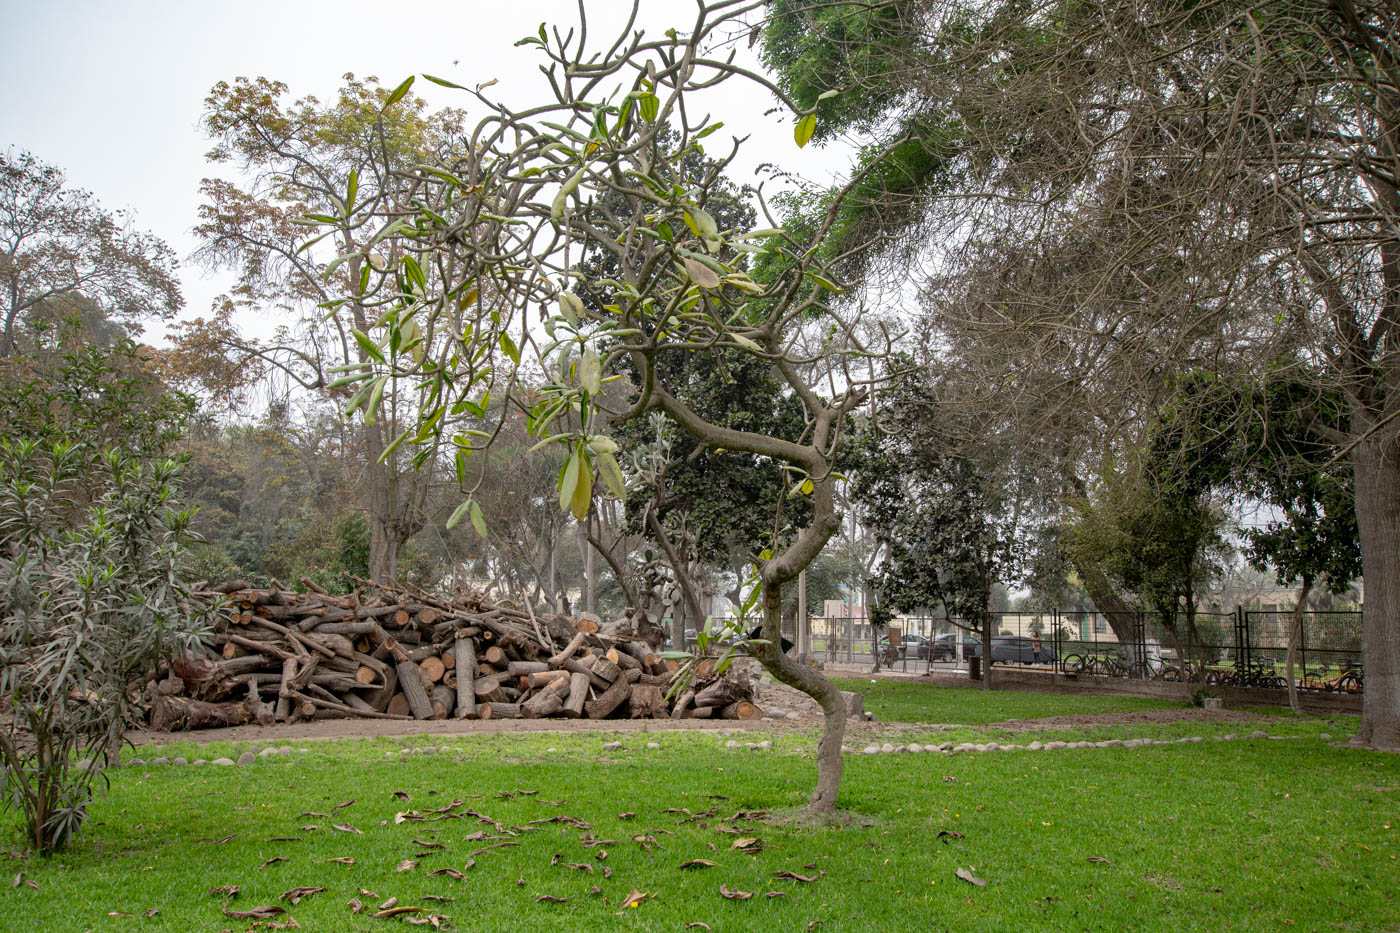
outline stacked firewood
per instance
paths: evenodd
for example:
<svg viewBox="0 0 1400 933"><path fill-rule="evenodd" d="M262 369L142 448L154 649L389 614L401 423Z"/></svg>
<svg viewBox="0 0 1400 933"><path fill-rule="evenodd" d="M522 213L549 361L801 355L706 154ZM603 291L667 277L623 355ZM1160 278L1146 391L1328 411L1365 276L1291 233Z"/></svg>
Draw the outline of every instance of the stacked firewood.
<svg viewBox="0 0 1400 933"><path fill-rule="evenodd" d="M148 685L152 728L165 730L359 716L390 719L633 718L760 718L763 712L753 704L753 681L735 668L715 674L716 659L704 658L681 663L657 655L660 633L642 614L629 612L608 624L591 615L544 617L474 595L446 599L411 590L369 583L348 597L330 594L305 581L307 593L232 583L209 593L223 599L225 608L206 655L184 657Z"/></svg>

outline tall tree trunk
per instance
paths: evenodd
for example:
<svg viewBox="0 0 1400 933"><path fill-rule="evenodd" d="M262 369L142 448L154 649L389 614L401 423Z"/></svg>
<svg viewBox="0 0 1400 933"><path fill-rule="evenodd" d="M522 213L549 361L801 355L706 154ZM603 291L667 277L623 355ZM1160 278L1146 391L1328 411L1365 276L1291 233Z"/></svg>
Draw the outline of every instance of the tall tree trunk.
<svg viewBox="0 0 1400 933"><path fill-rule="evenodd" d="M1097 564L1075 561L1075 569L1086 591L1094 603L1096 610L1104 616L1119 643L1126 645L1132 643L1137 612L1118 596L1102 569Z"/></svg>
<svg viewBox="0 0 1400 933"><path fill-rule="evenodd" d="M824 675L812 668L796 663L781 650L782 584L777 582L764 583L763 598L763 636L767 643L760 647L759 657L765 668L779 681L803 692L817 700L823 711L823 730L817 749L818 777L807 806L807 811L814 814L831 812L835 807L843 769L841 751L848 713L847 705L839 690Z"/></svg>
<svg viewBox="0 0 1400 933"><path fill-rule="evenodd" d="M1291 710L1296 714L1302 713L1295 676L1295 667L1306 604L1313 582L1311 574L1303 573L1301 581L1301 589L1293 613L1287 641L1286 674L1289 704Z"/></svg>
<svg viewBox="0 0 1400 933"><path fill-rule="evenodd" d="M1363 649L1365 677L1361 726L1353 741L1358 745L1389 749L1400 748L1400 444L1392 430L1382 429L1359 443L1351 453L1355 476L1355 502L1361 542L1365 596L1363 622ZM1353 430L1366 430L1370 421L1353 425Z"/></svg>

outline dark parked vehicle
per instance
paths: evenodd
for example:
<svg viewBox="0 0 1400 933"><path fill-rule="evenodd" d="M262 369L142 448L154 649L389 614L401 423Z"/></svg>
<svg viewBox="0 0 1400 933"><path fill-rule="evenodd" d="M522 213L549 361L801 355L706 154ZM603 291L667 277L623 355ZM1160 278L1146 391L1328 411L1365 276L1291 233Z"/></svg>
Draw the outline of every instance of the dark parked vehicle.
<svg viewBox="0 0 1400 933"><path fill-rule="evenodd" d="M936 636L932 644L933 661L951 661L956 659L957 641L961 637L963 647L962 652L964 658L980 655L981 644L969 635L960 633L947 633Z"/></svg>
<svg viewBox="0 0 1400 933"><path fill-rule="evenodd" d="M1032 639L1027 636L1001 636L993 639L992 648L992 662L1030 664L1036 662ZM1042 643L1038 659L1040 663L1054 662L1056 658L1053 646Z"/></svg>
<svg viewBox="0 0 1400 933"><path fill-rule="evenodd" d="M1027 636L999 636L992 639L992 663L1010 663L1033 664L1035 656L1031 638ZM956 641L961 636L964 658L981 657L982 643L968 634L949 634L936 636L933 645L933 661L949 661L955 659ZM1056 658L1053 645L1042 643L1038 658L1041 663L1054 662Z"/></svg>

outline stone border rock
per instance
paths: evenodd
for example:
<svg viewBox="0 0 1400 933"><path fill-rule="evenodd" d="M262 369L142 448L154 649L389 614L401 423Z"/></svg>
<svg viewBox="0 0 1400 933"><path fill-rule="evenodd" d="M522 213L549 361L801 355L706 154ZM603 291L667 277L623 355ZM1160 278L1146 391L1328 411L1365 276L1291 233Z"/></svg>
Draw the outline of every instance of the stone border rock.
<svg viewBox="0 0 1400 933"><path fill-rule="evenodd" d="M1071 749L1160 746L1205 742L1203 736L1189 736L1173 740L1144 738L1091 741L1052 741L1044 743L1033 741L1028 744L970 743L957 744L946 742L936 745L922 745L918 743L896 745L887 742L882 745L870 745L858 750L843 745L842 755L867 755L901 753L927 753L936 752L948 755L973 752L983 753L995 751L1051 751ZM1244 737L1248 740L1269 739L1277 740L1300 739L1298 735L1271 735L1259 729ZM1213 738L1216 742L1237 740L1237 736L1233 733ZM1319 733L1319 740L1328 740L1333 737L1327 733ZM739 743L731 742L725 745L734 748Z"/></svg>

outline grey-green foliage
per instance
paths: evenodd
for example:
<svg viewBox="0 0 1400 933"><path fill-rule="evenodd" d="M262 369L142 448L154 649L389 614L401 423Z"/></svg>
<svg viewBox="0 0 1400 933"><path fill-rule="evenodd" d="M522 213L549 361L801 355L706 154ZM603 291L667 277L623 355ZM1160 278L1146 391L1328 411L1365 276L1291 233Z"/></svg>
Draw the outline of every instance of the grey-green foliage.
<svg viewBox="0 0 1400 933"><path fill-rule="evenodd" d="M193 511L176 505L180 461L161 456L160 445L106 446L90 435L59 436L72 409L54 406L49 424L36 425L15 418L0 443L0 702L8 711L0 721L0 805L22 811L30 844L44 855L64 848L81 828L98 779L136 715L140 689L159 657L195 649L212 607L194 598L179 574ZM86 387L135 418L139 409L154 419L161 407L143 407L133 389L152 387L140 373L111 379L120 368L98 354L86 354L96 378ZM16 392L44 391L45 371L35 370L32 382L0 379L0 400L7 403ZM76 378L74 366L62 366L46 374Z"/></svg>

